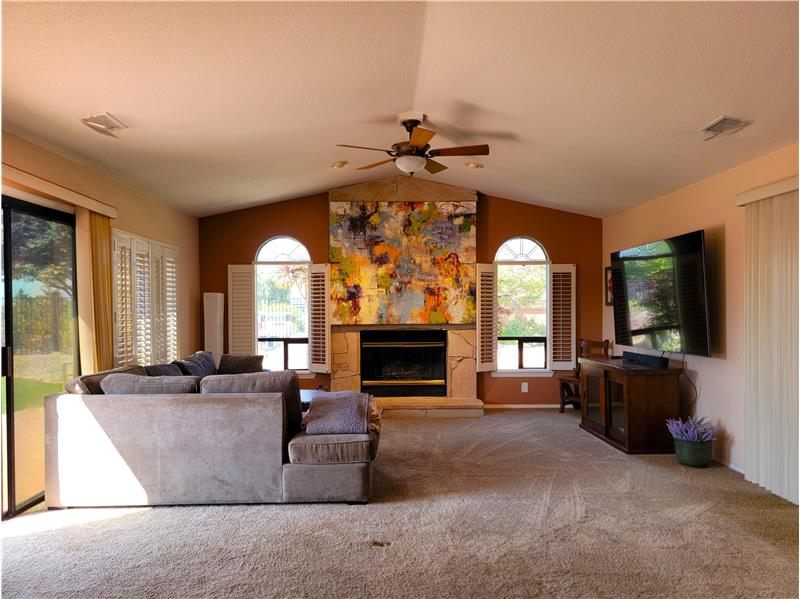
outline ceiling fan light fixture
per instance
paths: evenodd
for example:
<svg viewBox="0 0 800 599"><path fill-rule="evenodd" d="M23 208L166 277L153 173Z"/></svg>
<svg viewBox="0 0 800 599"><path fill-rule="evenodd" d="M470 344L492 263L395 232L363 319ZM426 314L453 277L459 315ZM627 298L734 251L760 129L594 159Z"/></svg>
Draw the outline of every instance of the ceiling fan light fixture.
<svg viewBox="0 0 800 599"><path fill-rule="evenodd" d="M330 168L337 170L340 170L346 167L349 163L349 161L344 160L340 160L335 162L330 165Z"/></svg>
<svg viewBox="0 0 800 599"><path fill-rule="evenodd" d="M398 156L395 162L397 167L404 172L409 173L414 173L423 169L426 164L426 158L421 156L411 155Z"/></svg>
<svg viewBox="0 0 800 599"><path fill-rule="evenodd" d="M439 148L431 148L430 142L437 133L419 126L425 119L425 115L421 113L405 113L400 115L401 123L408 134L408 141L400 141L391 145L391 150L357 145L343 144L336 144L341 147L377 151L386 153L390 158L362 166L355 170L367 170L394 162L399 170L411 175L424 169L429 173L433 175L447 170L447 166L434 159L440 156L481 156L490 155L489 146L485 144ZM483 168L483 163L471 162L466 165L473 170Z"/></svg>

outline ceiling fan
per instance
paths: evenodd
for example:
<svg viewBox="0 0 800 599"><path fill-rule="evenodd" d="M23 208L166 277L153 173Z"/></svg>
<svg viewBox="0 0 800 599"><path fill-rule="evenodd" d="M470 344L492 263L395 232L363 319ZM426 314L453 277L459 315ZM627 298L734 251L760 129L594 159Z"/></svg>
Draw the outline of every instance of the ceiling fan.
<svg viewBox="0 0 800 599"><path fill-rule="evenodd" d="M400 122L409 134L409 140L392 144L391 149L385 149L344 144L337 144L337 147L343 147L386 152L391 158L360 167L355 170L366 170L393 162L401 170L412 175L423 168L433 175L449 168L432 159L441 156L468 156L489 155L489 148L488 144L431 149L429 143L436 133L418 126L425 120L425 115L421 113L408 113L401 116Z"/></svg>

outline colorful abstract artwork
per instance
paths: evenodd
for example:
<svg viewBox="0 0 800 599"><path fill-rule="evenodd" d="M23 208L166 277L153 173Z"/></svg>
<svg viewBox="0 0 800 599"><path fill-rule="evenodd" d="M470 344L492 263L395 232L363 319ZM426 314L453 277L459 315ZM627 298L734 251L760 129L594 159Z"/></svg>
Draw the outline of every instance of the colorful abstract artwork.
<svg viewBox="0 0 800 599"><path fill-rule="evenodd" d="M475 322L476 202L331 202L329 260L331 264L331 291L333 306L333 324L466 324Z"/></svg>

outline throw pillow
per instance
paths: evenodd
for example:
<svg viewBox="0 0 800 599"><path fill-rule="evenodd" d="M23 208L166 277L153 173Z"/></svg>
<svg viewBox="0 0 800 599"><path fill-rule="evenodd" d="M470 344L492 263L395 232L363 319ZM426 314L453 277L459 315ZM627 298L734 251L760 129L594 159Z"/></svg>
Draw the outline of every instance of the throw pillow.
<svg viewBox="0 0 800 599"><path fill-rule="evenodd" d="M221 357L219 366L216 374L220 375L225 374L257 373L262 372L263 355L245 355L223 354Z"/></svg>
<svg viewBox="0 0 800 599"><path fill-rule="evenodd" d="M112 374L103 379L101 386L105 394L114 395L127 395L174 394L197 393L199 388L200 378L193 376L163 376L145 377L127 374Z"/></svg>
<svg viewBox="0 0 800 599"><path fill-rule="evenodd" d="M211 352L199 351L181 360L171 362L178 366L183 374L187 375L203 377L216 374L216 364Z"/></svg>
<svg viewBox="0 0 800 599"><path fill-rule="evenodd" d="M126 373L143 377L147 375L145 368L141 366L136 365L134 366L125 366L103 371L97 373L76 377L72 379L65 384L65 389L68 393L77 394L104 394L100 384L108 375L119 373Z"/></svg>
<svg viewBox="0 0 800 599"><path fill-rule="evenodd" d="M178 365L174 364L159 364L155 365L145 366L145 370L148 376L154 377L159 376L182 376L183 374Z"/></svg>

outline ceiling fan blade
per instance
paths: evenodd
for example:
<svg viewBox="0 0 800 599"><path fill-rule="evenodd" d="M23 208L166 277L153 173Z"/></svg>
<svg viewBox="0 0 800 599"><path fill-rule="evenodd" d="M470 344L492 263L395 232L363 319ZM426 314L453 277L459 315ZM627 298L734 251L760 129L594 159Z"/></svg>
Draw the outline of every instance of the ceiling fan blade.
<svg viewBox="0 0 800 599"><path fill-rule="evenodd" d="M355 170L365 170L373 168L387 163L394 162L395 158L391 158L389 159L370 164L358 168Z"/></svg>
<svg viewBox="0 0 800 599"><path fill-rule="evenodd" d="M390 150L377 148L358 146L354 145L342 144L337 144L337 147L342 147L360 149L373 150L377 151L386 152L388 153L392 151Z"/></svg>
<svg viewBox="0 0 800 599"><path fill-rule="evenodd" d="M435 174L442 171L447 169L448 167L440 163L430 159L426 160L425 170L432 174Z"/></svg>
<svg viewBox="0 0 800 599"><path fill-rule="evenodd" d="M468 156L489 155L489 146L486 144L479 144L481 145L463 146L429 150L428 155L432 157L439 156Z"/></svg>
<svg viewBox="0 0 800 599"><path fill-rule="evenodd" d="M418 127L416 127L412 130L409 142L409 146L415 148L422 148L429 143L429 142L436 134L435 132Z"/></svg>

